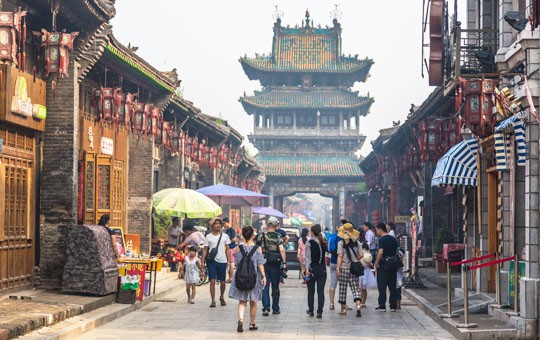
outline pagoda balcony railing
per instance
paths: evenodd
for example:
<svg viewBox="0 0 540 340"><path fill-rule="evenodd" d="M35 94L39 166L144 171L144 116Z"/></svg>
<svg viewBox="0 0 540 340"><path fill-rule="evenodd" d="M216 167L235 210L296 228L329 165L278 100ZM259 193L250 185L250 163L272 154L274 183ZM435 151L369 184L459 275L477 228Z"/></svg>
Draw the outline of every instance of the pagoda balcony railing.
<svg viewBox="0 0 540 340"><path fill-rule="evenodd" d="M254 135L283 136L297 135L302 136L361 136L359 129L341 129L338 127L333 128L323 127L301 127L303 128L295 127L275 127L256 127L254 130Z"/></svg>

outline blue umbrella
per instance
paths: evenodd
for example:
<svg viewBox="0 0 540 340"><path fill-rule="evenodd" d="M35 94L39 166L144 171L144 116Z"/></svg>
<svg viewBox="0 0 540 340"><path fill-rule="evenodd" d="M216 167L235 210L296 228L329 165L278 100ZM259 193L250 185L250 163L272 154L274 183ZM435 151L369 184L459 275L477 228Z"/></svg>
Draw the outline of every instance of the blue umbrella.
<svg viewBox="0 0 540 340"><path fill-rule="evenodd" d="M269 196L266 195L236 187L231 186L222 184L218 184L201 188L195 191L203 194L207 196L213 200L220 205L247 206L252 206L258 201Z"/></svg>
<svg viewBox="0 0 540 340"><path fill-rule="evenodd" d="M263 215L272 216L279 218L288 218L288 216L276 209L274 209L270 207L254 207L252 211L255 214Z"/></svg>

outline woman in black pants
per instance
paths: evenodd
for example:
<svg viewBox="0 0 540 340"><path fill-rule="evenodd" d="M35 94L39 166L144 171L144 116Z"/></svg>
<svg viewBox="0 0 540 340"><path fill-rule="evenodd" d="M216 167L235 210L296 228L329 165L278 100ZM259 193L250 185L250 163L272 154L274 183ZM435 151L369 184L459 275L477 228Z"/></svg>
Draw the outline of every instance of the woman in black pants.
<svg viewBox="0 0 540 340"><path fill-rule="evenodd" d="M327 243L321 231L321 227L318 223L311 227L312 238L307 242L305 252L306 270L305 274L307 279L308 297L308 307L307 314L314 317L314 304L315 286L317 286L318 305L317 308L317 318L322 318L322 314L324 305L324 289L327 277L325 261L325 254L327 247Z"/></svg>

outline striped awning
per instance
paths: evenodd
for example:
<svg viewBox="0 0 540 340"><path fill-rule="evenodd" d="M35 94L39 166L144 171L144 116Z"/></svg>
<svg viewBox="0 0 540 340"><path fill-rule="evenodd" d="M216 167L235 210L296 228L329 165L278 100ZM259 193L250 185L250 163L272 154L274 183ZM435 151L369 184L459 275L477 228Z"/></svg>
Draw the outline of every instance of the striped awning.
<svg viewBox="0 0 540 340"><path fill-rule="evenodd" d="M467 186L477 186L477 180L478 170L476 157L478 150L478 141L475 139L471 139L465 140L452 147L444 156L439 159L439 160L432 178L431 186L454 186L458 185Z"/></svg>
<svg viewBox="0 0 540 340"><path fill-rule="evenodd" d="M515 123L521 120L525 117L525 113L524 111L520 111L511 117L501 122L495 127L495 131L499 131L504 130L509 127L514 127L514 123Z"/></svg>

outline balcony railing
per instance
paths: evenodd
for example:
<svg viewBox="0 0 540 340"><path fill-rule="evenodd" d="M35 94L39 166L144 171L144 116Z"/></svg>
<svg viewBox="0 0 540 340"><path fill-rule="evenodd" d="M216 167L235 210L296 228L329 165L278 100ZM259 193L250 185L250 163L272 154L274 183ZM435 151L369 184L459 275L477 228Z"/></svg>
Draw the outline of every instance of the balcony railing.
<svg viewBox="0 0 540 340"><path fill-rule="evenodd" d="M495 58L498 48L498 31L494 29L463 29L458 25L455 30L455 46L454 44L455 57L453 71L453 80L462 77L478 77L496 75L495 62Z"/></svg>
<svg viewBox="0 0 540 340"><path fill-rule="evenodd" d="M295 127L277 127L275 126L267 128L257 127L254 130L254 135L258 135L261 136L265 135L272 136L289 136L293 135L304 136L360 136L359 129L345 129L335 128L315 127L311 128L305 127L301 128Z"/></svg>

